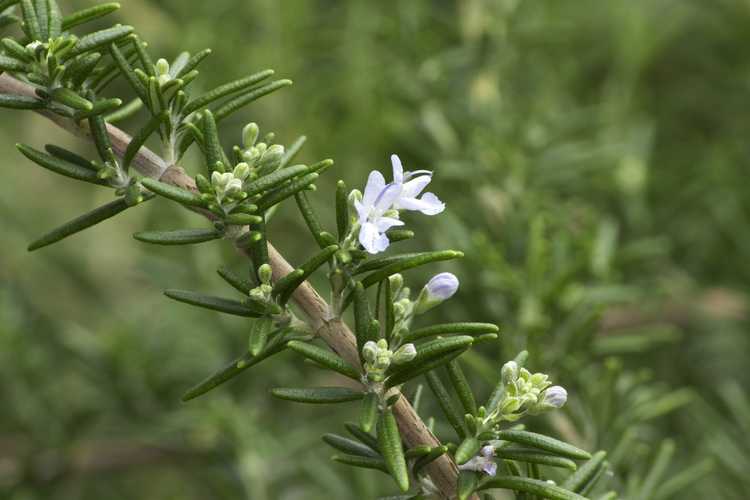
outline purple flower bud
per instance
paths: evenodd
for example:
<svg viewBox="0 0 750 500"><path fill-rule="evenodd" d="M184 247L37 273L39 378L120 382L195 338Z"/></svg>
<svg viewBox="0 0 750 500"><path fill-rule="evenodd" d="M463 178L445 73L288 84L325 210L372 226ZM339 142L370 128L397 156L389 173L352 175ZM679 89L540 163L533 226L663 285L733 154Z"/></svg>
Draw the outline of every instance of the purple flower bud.
<svg viewBox="0 0 750 500"><path fill-rule="evenodd" d="M560 408L566 403L567 399L567 391L561 386L552 386L547 389L544 394L544 402L545 404L555 408Z"/></svg>
<svg viewBox="0 0 750 500"><path fill-rule="evenodd" d="M434 276L423 288L417 300L415 312L421 314L438 305L453 296L456 292L459 286L459 282L456 276L451 273L446 272Z"/></svg>
<svg viewBox="0 0 750 500"><path fill-rule="evenodd" d="M459 281L455 275L449 272L445 272L437 275L430 279L426 286L427 293L433 298L443 300L447 300L455 294L459 286Z"/></svg>

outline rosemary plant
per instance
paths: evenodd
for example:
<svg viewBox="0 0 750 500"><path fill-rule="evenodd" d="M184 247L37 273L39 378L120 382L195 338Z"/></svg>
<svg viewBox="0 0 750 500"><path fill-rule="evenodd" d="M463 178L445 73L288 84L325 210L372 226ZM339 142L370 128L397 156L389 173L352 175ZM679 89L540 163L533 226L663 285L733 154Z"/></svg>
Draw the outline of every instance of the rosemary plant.
<svg viewBox="0 0 750 500"><path fill-rule="evenodd" d="M405 171L398 156L391 156L392 180L375 169L359 191L337 182L335 200L336 227L326 228L308 200L320 178L335 163L327 158L311 165L294 163L305 137L284 146L252 122L228 135L239 142L227 151L220 130L222 122L256 100L292 84L290 80L273 78L273 70L259 71L199 94L191 88L209 51L184 52L171 59L152 55L133 27L119 25L87 33L87 24L119 9L118 3L107 3L66 14L55 0L0 0L0 25L21 27L20 35L2 39L0 107L39 112L64 128L93 142L97 157L90 159L56 145L17 145L25 158L57 174L114 191L115 199L44 234L29 245L29 251L43 248L154 199L179 204L204 218L202 227L137 232L134 239L152 245L194 245L227 242L248 258L242 271L219 266L218 272L232 296L215 296L195 291L168 289L165 296L188 305L247 318L248 346L237 358L188 390L182 400L191 401L285 350L339 376L336 386L271 388L270 395L298 404L359 404L359 422L342 424L347 434L327 434L321 439L336 452L332 459L348 466L375 469L391 476L399 498L493 498L493 489L514 490L520 498L583 499L608 468L604 451L592 454L552 436L525 431L522 419L557 410L567 402L567 391L527 364L527 352L497 365L495 385L488 400L479 402L462 368L462 355L481 343L502 342L498 325L465 321L413 327L414 318L425 315L458 292L459 280L453 273L441 272L424 284L409 284L406 271L463 257L462 252L453 249L405 253L391 252L391 247L416 235L405 227L413 215L437 216L447 208L438 195L424 191L434 175L428 170ZM295 203L309 231L309 260L292 267L271 244L268 223L281 203ZM435 437L435 418L420 415L421 377L426 381L454 435ZM198 149L204 169L191 175L179 166L189 148ZM130 136L113 125L138 113L146 115L141 127ZM326 302L307 281L314 272L327 276ZM123 98L107 96L115 80L125 81L133 95ZM160 145L158 155L145 146L150 140ZM548 467L566 471L551 476Z"/></svg>

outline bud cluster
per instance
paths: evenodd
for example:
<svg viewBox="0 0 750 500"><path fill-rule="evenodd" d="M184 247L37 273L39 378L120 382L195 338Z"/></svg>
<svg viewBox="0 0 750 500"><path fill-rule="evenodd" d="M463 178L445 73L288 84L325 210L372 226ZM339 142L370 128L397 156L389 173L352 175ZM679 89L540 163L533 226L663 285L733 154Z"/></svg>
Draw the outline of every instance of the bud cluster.
<svg viewBox="0 0 750 500"><path fill-rule="evenodd" d="M261 283L256 287L250 290L249 295L252 298L263 301L269 301L271 297L271 293L273 288L271 284L272 274L272 268L268 263L259 266L257 275Z"/></svg>
<svg viewBox="0 0 750 500"><path fill-rule="evenodd" d="M398 365L404 364L410 362L416 357L417 353L415 346L411 342L397 348L395 352L389 348L388 342L384 339L381 339L376 342L372 341L366 342L362 350L363 359L365 360L364 366L367 379L373 382L382 382L385 378L386 372L391 364Z"/></svg>
<svg viewBox="0 0 750 500"><path fill-rule="evenodd" d="M281 161L285 152L284 146L279 144L268 144L274 139L274 134L268 134L263 142L257 142L259 135L259 126L255 123L250 123L244 127L242 134L242 147L236 146L235 151L236 155L253 170L256 177L267 175L277 170L281 165Z"/></svg>
<svg viewBox="0 0 750 500"><path fill-rule="evenodd" d="M536 415L552 409L561 408L567 400L567 393L562 386L551 386L548 375L541 373L532 373L524 368L519 368L515 361L508 361L501 370L501 381L504 391L504 396L493 413L488 417L496 423L503 421L514 422L526 414Z"/></svg>

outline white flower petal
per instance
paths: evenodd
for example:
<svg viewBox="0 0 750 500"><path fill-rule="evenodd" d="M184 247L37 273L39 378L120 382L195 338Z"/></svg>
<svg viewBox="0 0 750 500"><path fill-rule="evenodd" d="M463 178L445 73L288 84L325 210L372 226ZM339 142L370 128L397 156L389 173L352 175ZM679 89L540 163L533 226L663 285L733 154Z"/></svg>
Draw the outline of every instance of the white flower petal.
<svg viewBox="0 0 750 500"><path fill-rule="evenodd" d="M379 216L381 215L386 211L390 209L399 198L401 196L402 186L401 184L389 184L381 191L374 203L374 208Z"/></svg>
<svg viewBox="0 0 750 500"><path fill-rule="evenodd" d="M393 172L393 177L394 183L401 184L403 183L403 167L399 157L395 154L391 154L391 160Z"/></svg>
<svg viewBox="0 0 750 500"><path fill-rule="evenodd" d="M424 189L431 181L431 175L422 175L412 179L405 183L403 185L402 197L407 198L416 198Z"/></svg>
<svg viewBox="0 0 750 500"><path fill-rule="evenodd" d="M445 210L445 204L437 198L437 196L432 193L426 193L419 199L414 198L404 199L399 199L399 207L406 210L418 211L426 215L436 215Z"/></svg>
<svg viewBox="0 0 750 500"><path fill-rule="evenodd" d="M404 225L404 222L398 219L393 218L389 217L380 217L374 222L379 232L384 232L391 228L395 226L400 226Z"/></svg>
<svg viewBox="0 0 750 500"><path fill-rule="evenodd" d="M363 206L372 206L383 190L386 184L383 175L378 171L374 170L369 174L362 201Z"/></svg>
<svg viewBox="0 0 750 500"><path fill-rule="evenodd" d="M361 226L359 237L359 242L368 253L375 254L383 251L388 247L390 242L385 234L379 232L375 224L367 222Z"/></svg>

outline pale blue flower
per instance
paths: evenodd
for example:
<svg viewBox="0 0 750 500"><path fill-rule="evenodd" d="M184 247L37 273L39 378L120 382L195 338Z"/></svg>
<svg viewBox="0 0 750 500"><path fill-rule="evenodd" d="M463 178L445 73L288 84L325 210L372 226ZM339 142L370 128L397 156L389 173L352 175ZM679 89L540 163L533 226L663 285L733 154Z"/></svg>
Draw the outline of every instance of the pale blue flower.
<svg viewBox="0 0 750 500"><path fill-rule="evenodd" d="M431 172L424 170L412 172L404 172L399 158L395 154L391 156L393 172L393 182L387 184L381 172L371 171L361 201L355 200L354 204L357 212L360 226L359 241L366 251L372 254L384 251L390 243L385 233L390 228L403 225L399 218L398 210L418 211L427 215L435 215L443 211L446 206L432 193L426 193L421 196L422 192L431 180Z"/></svg>

